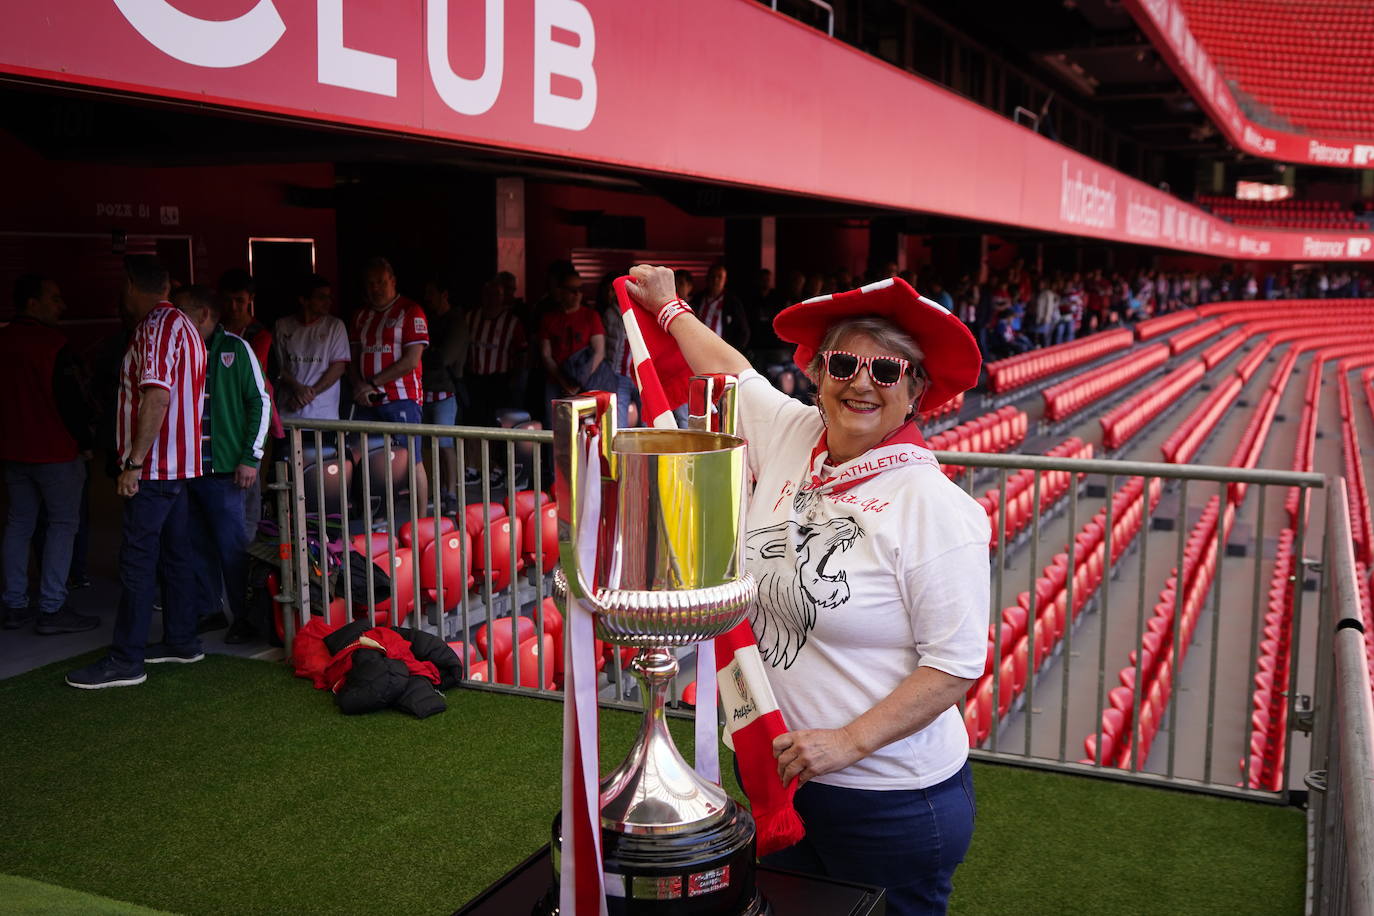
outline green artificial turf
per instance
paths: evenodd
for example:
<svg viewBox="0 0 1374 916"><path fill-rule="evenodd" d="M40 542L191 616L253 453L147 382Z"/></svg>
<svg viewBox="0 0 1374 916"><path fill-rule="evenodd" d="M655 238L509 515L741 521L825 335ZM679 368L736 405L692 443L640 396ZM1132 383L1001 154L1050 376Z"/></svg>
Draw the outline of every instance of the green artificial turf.
<svg viewBox="0 0 1374 916"><path fill-rule="evenodd" d="M339 715L327 693L313 690L281 665L212 655L200 664L154 666L142 687L94 692L72 690L61 683L69 662L0 682L5 738L0 747L0 871L175 913L450 913L546 841L559 796L561 706L555 702L467 690L450 691L448 712L421 722L392 711L358 718ZM975 767L980 819L969 859L956 875L954 913L1295 913L1303 905L1304 821L1297 811L999 766ZM631 744L638 715L602 711L603 767L616 764ZM680 749L691 759L691 723L673 723Z"/></svg>
<svg viewBox="0 0 1374 916"><path fill-rule="evenodd" d="M128 903L10 875L0 875L0 911L10 916L160 916L163 912Z"/></svg>

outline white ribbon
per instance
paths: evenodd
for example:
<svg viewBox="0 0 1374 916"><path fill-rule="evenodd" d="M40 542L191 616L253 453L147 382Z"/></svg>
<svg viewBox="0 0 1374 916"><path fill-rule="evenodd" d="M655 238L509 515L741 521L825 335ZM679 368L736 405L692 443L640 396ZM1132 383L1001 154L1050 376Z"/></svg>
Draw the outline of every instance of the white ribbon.
<svg viewBox="0 0 1374 916"><path fill-rule="evenodd" d="M607 916L602 858L598 784L599 770L597 712L597 675L594 657L594 611L589 601L569 598L567 612L568 637L565 648L565 681L563 791L563 842L560 878L560 913L581 915L576 910L576 886L582 872L588 881L595 875L600 916ZM570 482L580 495L578 563L589 580L595 569L601 504L600 435L589 435L579 480ZM580 793L591 818L592 849L581 849L572 820L575 793ZM582 777L580 785L574 785L574 743L579 748ZM594 864L580 868L588 857Z"/></svg>
<svg viewBox="0 0 1374 916"><path fill-rule="evenodd" d="M699 776L716 784L720 784L720 773L718 739L717 678L714 640L705 640L696 646L696 676L697 690L694 726L695 744L695 769Z"/></svg>

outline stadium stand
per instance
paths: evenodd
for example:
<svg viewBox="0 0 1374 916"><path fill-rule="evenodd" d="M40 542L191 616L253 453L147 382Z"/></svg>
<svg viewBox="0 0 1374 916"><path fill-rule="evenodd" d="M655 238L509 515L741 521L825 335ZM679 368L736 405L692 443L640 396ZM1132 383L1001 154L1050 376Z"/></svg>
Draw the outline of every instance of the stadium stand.
<svg viewBox="0 0 1374 916"><path fill-rule="evenodd" d="M1328 200L1311 201L1299 200L1265 201L1240 200L1233 197L1202 195L1197 202L1219 216L1236 224L1268 228L1284 228L1363 231L1369 227L1337 202Z"/></svg>
<svg viewBox="0 0 1374 916"><path fill-rule="evenodd" d="M1368 82L1374 75L1374 21L1368 4L1357 0L1314 0L1300 4L1274 0L1255 0L1242 4L1220 0L1182 0L1190 29L1234 86L1253 101L1250 115L1255 121L1331 137L1374 138L1374 105L1368 93Z"/></svg>

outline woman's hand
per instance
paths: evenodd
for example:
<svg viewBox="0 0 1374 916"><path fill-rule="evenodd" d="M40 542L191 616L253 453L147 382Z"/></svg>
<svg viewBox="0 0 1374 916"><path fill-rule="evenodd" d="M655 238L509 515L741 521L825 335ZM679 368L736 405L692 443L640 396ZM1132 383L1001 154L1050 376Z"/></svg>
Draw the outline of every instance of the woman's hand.
<svg viewBox="0 0 1374 916"><path fill-rule="evenodd" d="M863 754L845 729L815 729L788 732L774 739L772 749L778 764L778 773L785 789L794 778L799 786L814 778L845 768L862 758Z"/></svg>
<svg viewBox="0 0 1374 916"><path fill-rule="evenodd" d="M630 280L627 284L627 289L635 303L656 318L664 305L677 298L675 273L671 268L659 266L637 265L629 271Z"/></svg>

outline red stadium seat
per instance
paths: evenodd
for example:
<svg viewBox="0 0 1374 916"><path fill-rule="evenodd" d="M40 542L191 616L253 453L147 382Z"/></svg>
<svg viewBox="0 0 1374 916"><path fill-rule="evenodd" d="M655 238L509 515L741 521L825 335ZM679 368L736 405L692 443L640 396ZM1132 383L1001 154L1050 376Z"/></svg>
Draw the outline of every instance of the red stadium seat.
<svg viewBox="0 0 1374 916"><path fill-rule="evenodd" d="M540 507L540 518L537 524L531 518L522 519L521 558L525 567L533 569L536 562L536 543L542 536L542 562L541 573L550 573L559 563L559 554L557 504L546 503Z"/></svg>
<svg viewBox="0 0 1374 916"><path fill-rule="evenodd" d="M536 635L536 625L533 619L526 617L501 617L493 620L490 625L484 624L478 628L474 636L474 643L483 657L489 660L509 654L513 645ZM513 630L518 639L512 639Z"/></svg>
<svg viewBox="0 0 1374 916"><path fill-rule="evenodd" d="M486 529L480 529L473 537L474 576L476 584L487 583L493 592L507 587L523 565L519 552L521 529L519 521L503 517L492 521L489 542L486 538ZM489 579L484 565L489 544L491 566ZM516 547L512 551L512 540Z"/></svg>
<svg viewBox="0 0 1374 916"><path fill-rule="evenodd" d="M516 685L515 660L518 656L520 668L518 686L548 689L554 689L553 640L546 634L542 641L533 636L521 642L518 653L498 653L498 679L500 683ZM542 656L545 677L542 683L539 678L539 669Z"/></svg>
<svg viewBox="0 0 1374 916"><path fill-rule="evenodd" d="M507 514L505 506L498 502L484 504L480 503L468 504L465 511L465 524L467 531L475 537L483 530L485 514L489 513L490 518L493 523L500 518L504 518Z"/></svg>
<svg viewBox="0 0 1374 916"><path fill-rule="evenodd" d="M404 546L417 549L421 553L425 547L435 539L435 519L431 517L419 519L413 522L409 521L402 524L398 533L398 540ZM450 532L455 530L457 526L453 519L441 516L438 520L438 527L441 534Z"/></svg>
<svg viewBox="0 0 1374 916"><path fill-rule="evenodd" d="M443 577L443 612L458 606L464 592L473 586L475 579L471 572L474 555L469 534L454 531L445 535L437 542L433 542L426 547L420 561L421 586L425 589L429 601L434 602L439 599L438 588L440 569Z"/></svg>

